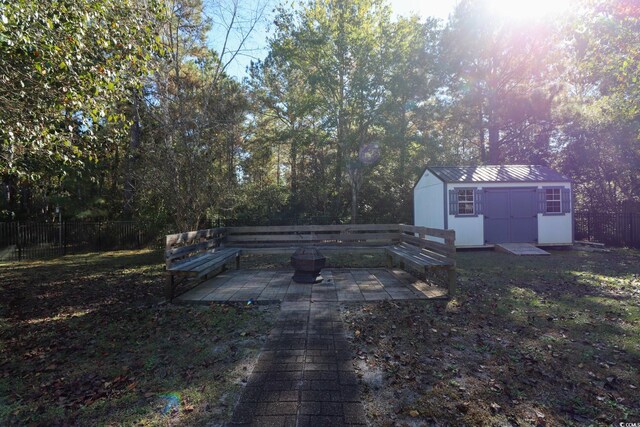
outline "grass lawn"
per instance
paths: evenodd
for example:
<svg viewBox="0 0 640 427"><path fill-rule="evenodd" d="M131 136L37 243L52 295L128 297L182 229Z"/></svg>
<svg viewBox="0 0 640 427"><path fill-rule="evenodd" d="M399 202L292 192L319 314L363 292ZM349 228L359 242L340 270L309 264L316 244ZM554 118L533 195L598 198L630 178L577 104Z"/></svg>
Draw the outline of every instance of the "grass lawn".
<svg viewBox="0 0 640 427"><path fill-rule="evenodd" d="M360 376L368 419L374 425L509 425L608 424L640 420L640 251L618 250L608 253L557 251L549 257L520 257L487 251L459 252L459 297L447 302L386 302L343 305L342 312L354 346L354 363ZM153 251L123 251L81 255L39 262L0 264L0 425L220 425L228 421L243 380L247 378L258 351L277 314L277 306L230 306L188 307L162 304L163 282L161 254ZM329 254L328 267L377 267L384 264L383 254ZM288 256L257 255L243 261L243 268L289 268Z"/></svg>
<svg viewBox="0 0 640 427"><path fill-rule="evenodd" d="M0 264L0 425L176 425L222 424L229 419L242 380L246 379L278 308L227 306L189 307L160 304L164 277L161 252L145 250L69 256L53 260L7 264Z"/></svg>
<svg viewBox="0 0 640 427"><path fill-rule="evenodd" d="M617 425L620 421L638 422L640 418L640 251L615 250L610 253L558 251L547 257L523 257L484 251L458 252L459 288L458 298L442 305L426 302L399 303L385 302L343 306L343 316L352 337L355 352L354 359L363 387L365 404L369 419L374 425L580 425Z"/></svg>

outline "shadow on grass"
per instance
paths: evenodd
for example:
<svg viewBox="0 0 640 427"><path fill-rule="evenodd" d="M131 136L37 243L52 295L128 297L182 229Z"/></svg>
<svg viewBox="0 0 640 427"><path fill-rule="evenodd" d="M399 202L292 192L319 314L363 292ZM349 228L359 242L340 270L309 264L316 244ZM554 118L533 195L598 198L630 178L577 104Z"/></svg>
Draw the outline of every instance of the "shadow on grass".
<svg viewBox="0 0 640 427"><path fill-rule="evenodd" d="M237 380L247 376L275 313L274 309L219 306L203 307L175 307L154 303L162 288L162 268L155 253L131 253L99 255L82 261L66 259L1 268L0 296L2 303L0 319L0 425L131 424L142 421L149 424L177 423L202 424L227 420L238 390Z"/></svg>
<svg viewBox="0 0 640 427"><path fill-rule="evenodd" d="M0 266L2 277L0 284L0 298L3 302L3 316L25 320L32 318L54 318L58 316L94 310L98 307L119 303L134 304L159 302L162 284L160 280L162 269L159 252L148 251L124 251L68 256L52 260L14 263Z"/></svg>
<svg viewBox="0 0 640 427"><path fill-rule="evenodd" d="M542 258L525 258L493 253L459 253L460 296L444 310L421 302L405 304L384 302L348 312L346 318L354 331L354 344L366 357L366 363L359 362L363 371L383 372L382 384L364 382L371 416L376 410L394 415L397 421L471 425L506 424L516 425L605 424L637 420L640 415L639 381L640 353L640 322L638 266L640 255L632 251L618 251L609 254L561 252ZM384 425L382 416L375 425Z"/></svg>

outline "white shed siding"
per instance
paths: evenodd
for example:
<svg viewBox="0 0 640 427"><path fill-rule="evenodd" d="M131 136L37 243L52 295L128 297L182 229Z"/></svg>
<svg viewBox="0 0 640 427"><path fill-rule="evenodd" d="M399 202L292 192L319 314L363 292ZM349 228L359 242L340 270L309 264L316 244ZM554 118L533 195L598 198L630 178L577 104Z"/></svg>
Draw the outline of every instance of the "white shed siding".
<svg viewBox="0 0 640 427"><path fill-rule="evenodd" d="M480 215L473 217L457 217L448 213L448 190L456 188L519 188L526 187L530 188L557 187L571 188L570 183L566 182L525 182L521 183L447 183L447 204L448 228L456 230L456 246L461 247L484 246L484 216ZM573 239L573 230L572 213L561 215L550 215L538 214L538 244L571 244ZM417 206L413 209L419 210ZM418 218L418 211L415 216Z"/></svg>
<svg viewBox="0 0 640 427"><path fill-rule="evenodd" d="M430 172L427 169L414 188L414 224L418 226L423 226L442 229L445 229L444 218L445 209L444 202L444 183Z"/></svg>
<svg viewBox="0 0 640 427"><path fill-rule="evenodd" d="M542 245L571 244L573 240L572 229L572 222L571 215L569 214L555 216L546 216L538 213L538 244Z"/></svg>
<svg viewBox="0 0 640 427"><path fill-rule="evenodd" d="M457 247L472 246L484 246L484 231L483 216L481 215L474 217L456 217L452 215L449 215L449 229L455 230L456 234L455 244Z"/></svg>
<svg viewBox="0 0 640 427"><path fill-rule="evenodd" d="M573 195L572 193L571 202L571 213L560 215L550 215L538 214L538 244L542 245L546 244L550 245L559 244L573 244ZM570 183L544 183L540 187L555 186L572 189Z"/></svg>

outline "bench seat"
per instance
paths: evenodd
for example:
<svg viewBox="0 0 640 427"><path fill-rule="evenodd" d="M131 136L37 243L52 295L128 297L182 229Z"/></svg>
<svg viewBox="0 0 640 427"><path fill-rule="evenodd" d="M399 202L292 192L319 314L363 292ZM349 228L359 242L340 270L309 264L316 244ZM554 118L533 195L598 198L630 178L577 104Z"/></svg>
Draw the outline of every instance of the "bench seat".
<svg viewBox="0 0 640 427"><path fill-rule="evenodd" d="M181 262L175 263L165 271L171 274L188 276L201 277L207 274L213 270L225 264L232 259L238 259L242 249L234 248L226 248L204 253L187 258Z"/></svg>
<svg viewBox="0 0 640 427"><path fill-rule="evenodd" d="M181 248L167 250L165 254L167 258L167 265L166 269L167 279L165 290L165 296L170 302L173 298L175 289L177 284L176 277L181 281L191 278L206 278L212 273L217 273L224 269L226 263L234 259L236 264L236 269L239 269L240 257L242 249L238 248L216 248L210 251L202 252L197 252L200 247L205 244L194 244L189 246ZM182 259L171 259L170 256L182 257Z"/></svg>
<svg viewBox="0 0 640 427"><path fill-rule="evenodd" d="M456 266L455 259L451 258L444 254L428 249L417 247L411 244L405 242L390 246L385 248L388 258L388 263L389 267L393 267L394 261L398 260L400 265L404 267L407 263L417 270L427 275L429 270L434 269L442 269L446 270L450 298L455 288L456 280Z"/></svg>
<svg viewBox="0 0 640 427"><path fill-rule="evenodd" d="M400 257L405 261L419 267L445 267L452 264L453 260L433 252L428 252L416 247L402 243L401 244L386 247L386 251L392 255Z"/></svg>

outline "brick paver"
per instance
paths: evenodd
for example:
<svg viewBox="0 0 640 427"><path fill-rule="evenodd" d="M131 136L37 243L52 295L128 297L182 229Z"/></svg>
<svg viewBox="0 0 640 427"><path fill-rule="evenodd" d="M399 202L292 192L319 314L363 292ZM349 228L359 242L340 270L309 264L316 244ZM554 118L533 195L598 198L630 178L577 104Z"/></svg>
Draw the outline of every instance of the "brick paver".
<svg viewBox="0 0 640 427"><path fill-rule="evenodd" d="M267 340L233 414L231 425L282 426L345 426L366 425L364 410L361 402L355 373L351 364L351 354L340 317L337 302L311 302L307 292L300 292L298 297L291 296L289 301L283 301L279 317Z"/></svg>

